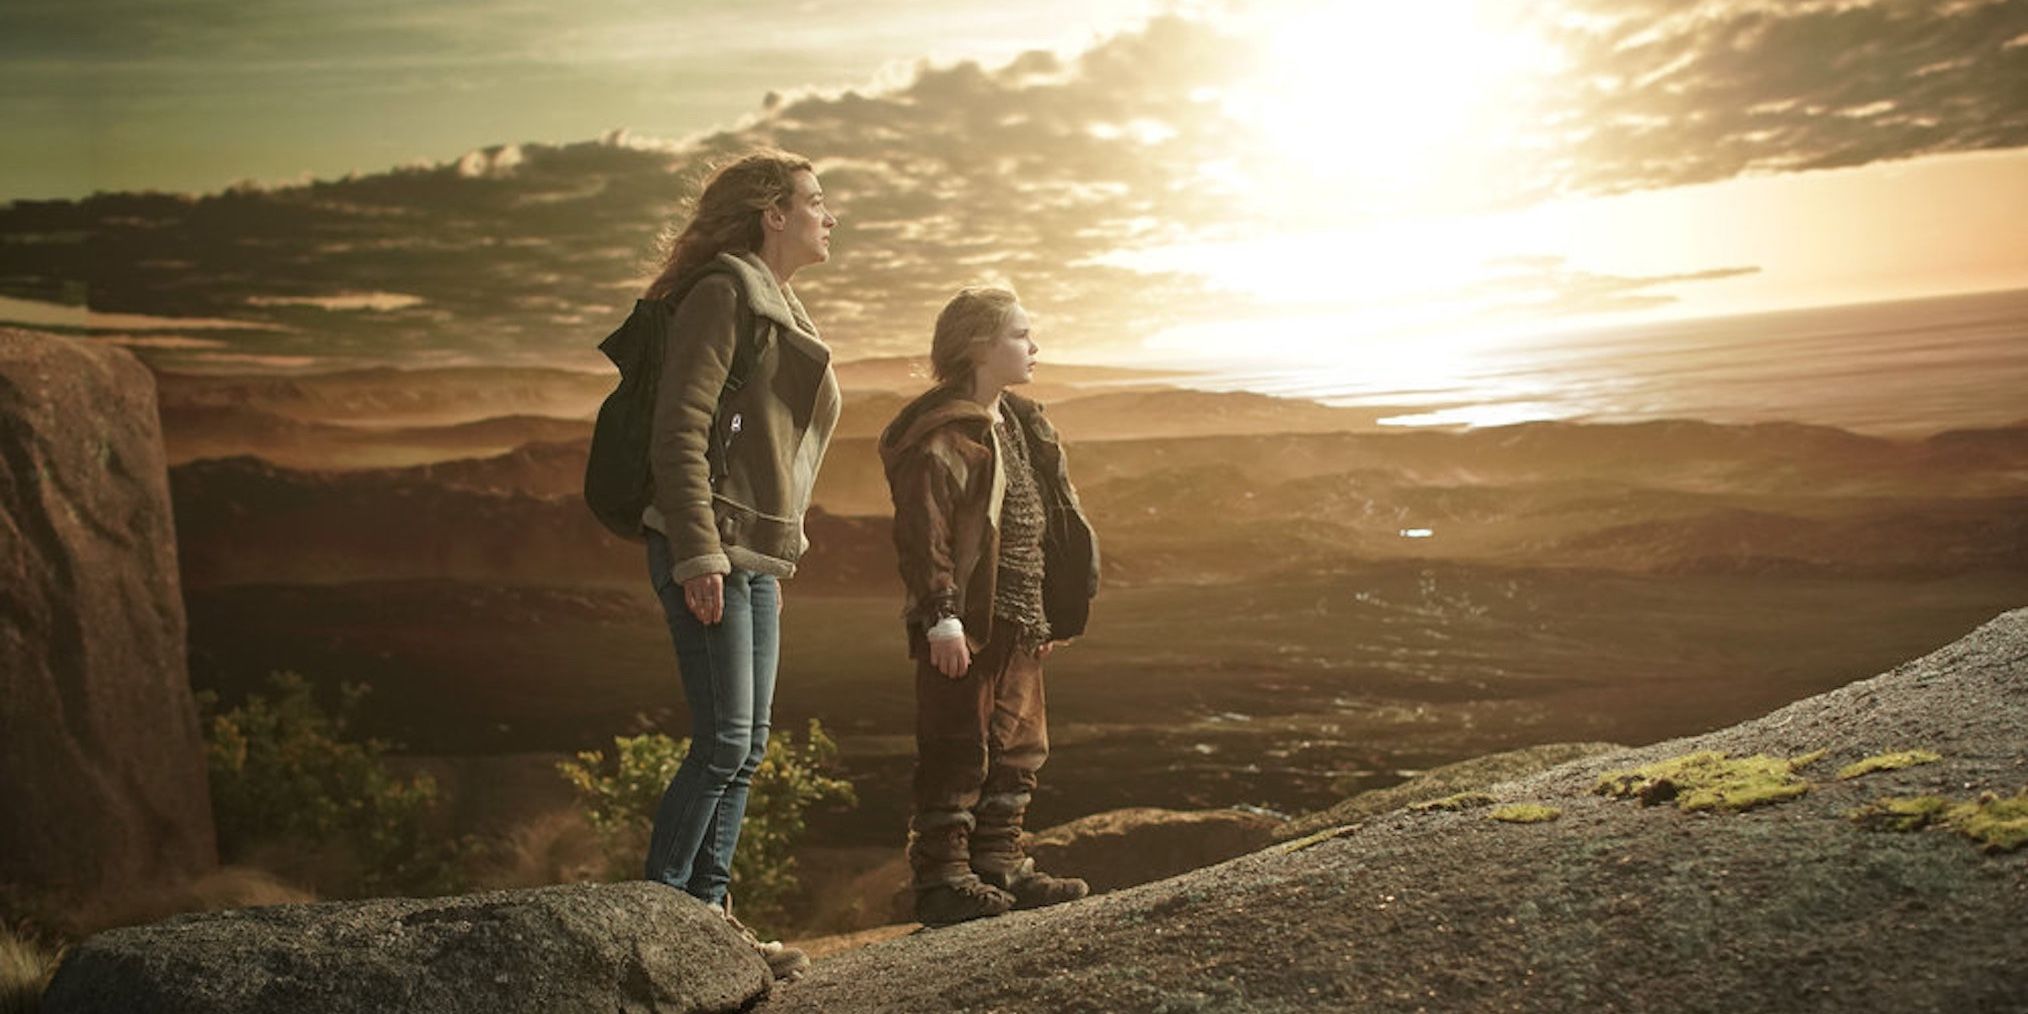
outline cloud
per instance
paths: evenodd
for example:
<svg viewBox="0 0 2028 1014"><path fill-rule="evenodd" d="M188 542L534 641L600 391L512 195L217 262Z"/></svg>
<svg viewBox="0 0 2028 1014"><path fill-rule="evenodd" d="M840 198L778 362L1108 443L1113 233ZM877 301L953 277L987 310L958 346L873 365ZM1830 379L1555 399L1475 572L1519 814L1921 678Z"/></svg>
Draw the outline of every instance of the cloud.
<svg viewBox="0 0 2028 1014"><path fill-rule="evenodd" d="M842 215L833 262L797 276L796 286L843 357L921 352L937 307L957 287L987 279L1014 283L1057 348L1130 347L1147 335L1196 320L1259 315L1262 305L1182 271L1135 271L1107 261L1120 248L1235 241L1325 209L1386 216L1384 195L1317 189L1308 181L1333 162L1295 170L1226 99L1258 73L1265 49L1243 20L1166 16L1067 57L1038 49L998 66L921 64L890 88L781 94L749 122L678 144L616 132L596 142L489 146L445 162L330 180L204 195L105 194L78 201L19 202L0 211L0 293L44 300L87 292L94 312L243 321L271 332L237 337L243 354L345 365L461 356L475 361L595 367L594 347L648 271L656 237L710 161L762 142L812 154ZM1508 128L1483 139L1479 162L1451 167L1486 180L1478 201L1509 207L1552 194L1594 194L2028 143L2028 47L2017 45L2028 0L1947 4L1567 2L1518 9L1511 22L1561 53L1555 74L1512 96ZM1629 278L1525 264L1473 296L1505 314L1639 308L1669 298L1661 287L1732 276L1746 267Z"/></svg>
<svg viewBox="0 0 2028 1014"><path fill-rule="evenodd" d="M1757 274L1759 267L1735 266L1665 274L1621 275L1576 269L1559 257L1508 258L1487 265L1490 277L1469 289L1449 293L1442 301L1463 305L1475 300L1484 304L1478 316L1489 320L1550 319L1647 309L1670 304L1679 298L1670 289L1689 283L1717 281Z"/></svg>
<svg viewBox="0 0 2028 1014"><path fill-rule="evenodd" d="M0 323L4 323L71 332L118 331L164 331L179 332L221 330L246 330L250 328L248 321L197 317L166 317L141 314L103 313L81 306L0 296ZM178 267L187 267L186 263L166 262Z"/></svg>
<svg viewBox="0 0 2028 1014"><path fill-rule="evenodd" d="M1614 192L1726 179L1743 173L1833 168L1935 153L2018 147L2028 141L2028 51L2007 43L2028 28L2028 3L2017 1L1939 3L1880 0L1869 3L1776 2L1631 3L1584 0L1569 3L1564 24L1547 30L1572 70L1558 77L1535 111L1537 124L1564 126L1569 135L1554 151L1560 169L1543 173L1545 188L1570 192Z"/></svg>
<svg viewBox="0 0 2028 1014"><path fill-rule="evenodd" d="M364 310L386 312L418 306L425 302L421 297L399 293L373 292L342 292L324 296L249 296L246 301L248 305L260 307L293 306L307 306L330 311Z"/></svg>
<svg viewBox="0 0 2028 1014"><path fill-rule="evenodd" d="M1754 274L1754 267L1731 267L1663 274L1617 274L1581 269L1556 256L1498 258L1478 264L1470 281L1388 295L1371 294L1342 305L1287 303L1258 307L1246 313L1177 324L1152 337L1147 346L1159 356L1216 369L1260 366L1267 362L1343 363L1348 347L1364 376L1357 386L1399 384L1413 390L1416 383L1453 384L1463 364L1448 362L1468 347L1477 356L1488 338L1528 336L1543 331L1545 322L1586 315L1650 309L1677 301L1676 288L1686 284L1712 282ZM1364 358L1373 348L1419 348L1408 369L1378 361ZM1265 335L1273 335L1273 353L1264 355L1259 345Z"/></svg>
<svg viewBox="0 0 2028 1014"><path fill-rule="evenodd" d="M160 336L119 333L88 333L88 340L138 349L164 349L181 351L219 349L229 348L228 343L217 339L204 339L178 335Z"/></svg>

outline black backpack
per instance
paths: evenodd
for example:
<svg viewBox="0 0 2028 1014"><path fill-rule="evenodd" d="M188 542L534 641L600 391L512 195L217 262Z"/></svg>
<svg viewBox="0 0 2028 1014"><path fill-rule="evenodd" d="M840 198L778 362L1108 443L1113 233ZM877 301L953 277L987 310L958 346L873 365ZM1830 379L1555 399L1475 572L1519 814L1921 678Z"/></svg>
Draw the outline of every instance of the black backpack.
<svg viewBox="0 0 2028 1014"><path fill-rule="evenodd" d="M584 496L587 506L605 527L624 538L640 540L642 513L652 501L652 478L648 455L662 363L676 308L698 281L712 273L708 265L662 299L638 299L629 317L598 346L621 372L616 388L602 403L596 419L585 475ZM743 297L734 356L712 420L713 439L707 442L712 485L723 477L726 464L717 438L718 422L728 398L744 384L756 357L753 314Z"/></svg>

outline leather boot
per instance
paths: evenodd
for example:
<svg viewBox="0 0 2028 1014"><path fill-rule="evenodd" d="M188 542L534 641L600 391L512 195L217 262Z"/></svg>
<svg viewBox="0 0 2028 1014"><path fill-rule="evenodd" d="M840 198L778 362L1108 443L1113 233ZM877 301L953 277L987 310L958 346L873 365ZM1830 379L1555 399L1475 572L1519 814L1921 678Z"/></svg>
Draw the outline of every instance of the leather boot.
<svg viewBox="0 0 2028 1014"><path fill-rule="evenodd" d="M1022 826L1030 796L1025 791L987 795L975 810L975 827L971 834L968 858L970 869L988 885L1008 892L1014 899L1014 908L1023 910L1043 907L1083 898L1089 894L1089 885L1083 879L1048 875L1038 871L1022 847Z"/></svg>
<svg viewBox="0 0 2028 1014"><path fill-rule="evenodd" d="M1033 858L1025 857L1011 870L982 872L979 878L988 885L1006 891L1013 899L1013 908L1023 910L1039 908L1085 898L1089 893L1089 884L1081 878L1054 876L1035 870Z"/></svg>
<svg viewBox="0 0 2028 1014"><path fill-rule="evenodd" d="M970 812L958 810L919 811L911 819L907 855L914 885L922 887L959 881L970 875L969 840L975 820Z"/></svg>
<svg viewBox="0 0 2028 1014"><path fill-rule="evenodd" d="M940 884L918 885L915 889L915 915L917 920L927 926L935 927L1005 914L1015 903L1014 896L1005 891L986 884L976 875L967 874L964 878Z"/></svg>

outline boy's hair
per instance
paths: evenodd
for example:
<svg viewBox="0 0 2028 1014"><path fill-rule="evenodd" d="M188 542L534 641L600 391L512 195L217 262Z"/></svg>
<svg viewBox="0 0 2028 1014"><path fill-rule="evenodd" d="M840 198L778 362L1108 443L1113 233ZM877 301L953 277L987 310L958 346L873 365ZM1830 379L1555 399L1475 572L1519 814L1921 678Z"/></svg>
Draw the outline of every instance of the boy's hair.
<svg viewBox="0 0 2028 1014"><path fill-rule="evenodd" d="M970 346L996 337L1006 325L1018 301L1016 294L1008 288L976 286L962 289L943 308L936 319L931 352L931 363L937 383L945 385L962 385L971 382L975 365L969 353Z"/></svg>

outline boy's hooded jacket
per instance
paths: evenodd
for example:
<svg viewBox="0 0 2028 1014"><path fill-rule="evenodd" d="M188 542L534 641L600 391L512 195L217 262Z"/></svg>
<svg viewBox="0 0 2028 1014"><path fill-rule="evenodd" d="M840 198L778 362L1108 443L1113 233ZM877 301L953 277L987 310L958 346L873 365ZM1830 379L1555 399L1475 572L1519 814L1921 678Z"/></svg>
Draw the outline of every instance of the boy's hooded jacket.
<svg viewBox="0 0 2028 1014"><path fill-rule="evenodd" d="M841 405L830 352L793 293L779 284L757 255L720 254L677 305L664 355L649 448L653 500L642 517L643 526L663 532L672 546L674 580L738 569L788 578L807 545L801 521ZM753 343L752 369L720 408L719 400L740 341ZM712 462L721 462L714 484Z"/></svg>
<svg viewBox="0 0 2028 1014"><path fill-rule="evenodd" d="M1007 484L991 410L948 387L939 386L912 401L883 432L879 449L895 505L894 535L906 596L904 612L912 655L921 652L927 629L943 616L959 616L972 652L981 651L990 637L999 548L999 519ZM1025 437L1045 508L1043 605L1054 639L1068 639L1083 633L1098 582L1099 555L1096 538L1070 480L1061 442L1039 403L1007 391L1001 397Z"/></svg>

